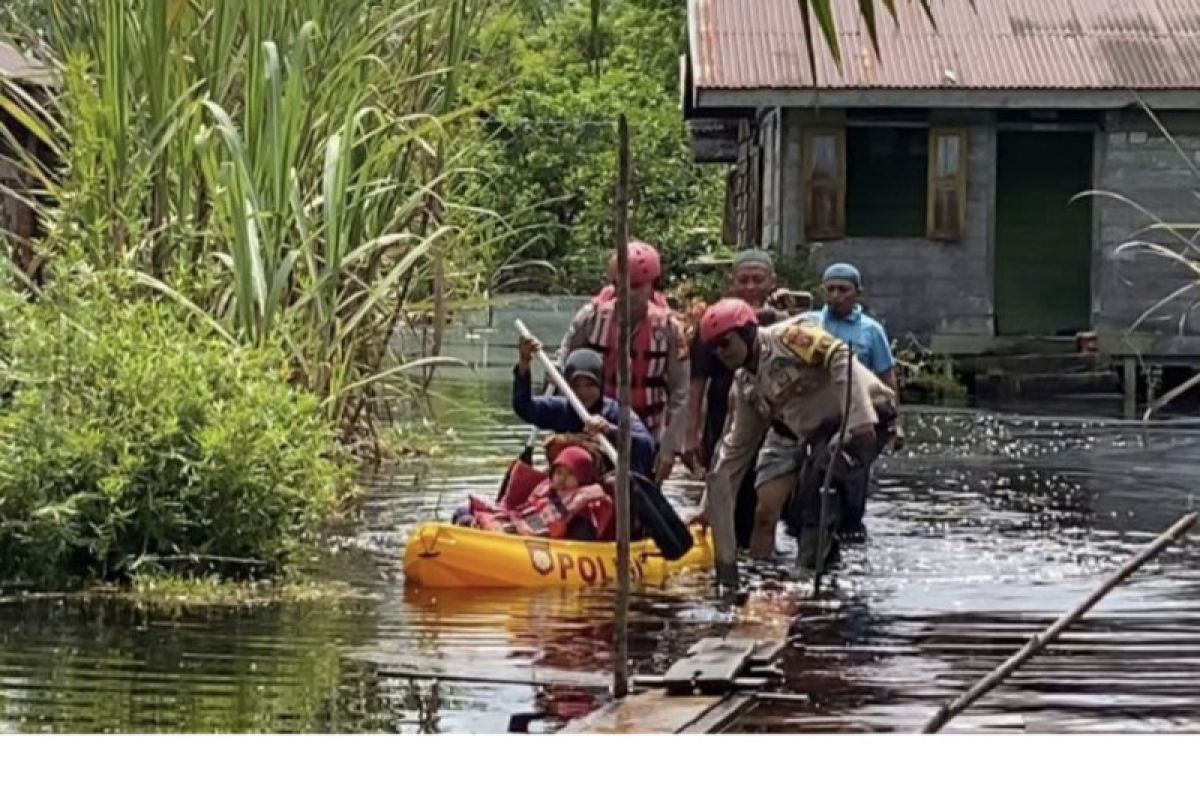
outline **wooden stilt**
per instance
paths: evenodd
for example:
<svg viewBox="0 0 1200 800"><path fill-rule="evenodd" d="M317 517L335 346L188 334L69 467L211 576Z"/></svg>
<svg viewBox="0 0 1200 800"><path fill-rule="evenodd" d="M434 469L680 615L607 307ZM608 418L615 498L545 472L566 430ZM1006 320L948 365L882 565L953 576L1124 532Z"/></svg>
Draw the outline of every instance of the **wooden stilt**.
<svg viewBox="0 0 1200 800"><path fill-rule="evenodd" d="M631 430L630 411L631 394L630 387L630 289L627 258L630 167L629 129L626 117L623 113L618 119L618 175L615 204L617 268L617 311L618 329L617 370L619 417L617 441L616 492L617 587L614 616L614 668L613 695L619 700L629 692L627 622L629 595Z"/></svg>
<svg viewBox="0 0 1200 800"><path fill-rule="evenodd" d="M1123 400L1123 416L1127 419L1135 419L1137 408L1137 360L1132 357L1124 357L1123 362L1123 378L1122 382Z"/></svg>

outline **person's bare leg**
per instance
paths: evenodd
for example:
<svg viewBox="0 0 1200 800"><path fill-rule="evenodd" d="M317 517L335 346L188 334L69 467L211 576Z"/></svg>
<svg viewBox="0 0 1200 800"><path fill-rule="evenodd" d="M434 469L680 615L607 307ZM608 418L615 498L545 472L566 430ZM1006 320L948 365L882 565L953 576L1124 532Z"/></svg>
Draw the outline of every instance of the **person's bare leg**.
<svg viewBox="0 0 1200 800"><path fill-rule="evenodd" d="M753 532L750 544L749 555L753 558L766 558L774 554L776 528L783 508L791 494L797 477L793 474L789 474L765 483L757 489L757 499Z"/></svg>

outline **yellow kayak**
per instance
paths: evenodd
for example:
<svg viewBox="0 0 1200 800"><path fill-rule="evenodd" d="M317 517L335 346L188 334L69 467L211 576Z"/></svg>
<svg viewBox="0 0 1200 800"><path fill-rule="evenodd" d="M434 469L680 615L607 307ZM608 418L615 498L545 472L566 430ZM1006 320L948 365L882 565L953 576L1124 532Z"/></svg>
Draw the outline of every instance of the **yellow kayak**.
<svg viewBox="0 0 1200 800"><path fill-rule="evenodd" d="M436 522L427 522L419 525L409 537L404 554L405 579L410 585L444 588L591 587L616 586L616 543L583 542L520 536L501 532L462 527ZM692 528L694 546L682 559L666 562L651 539L631 543L631 584L660 585L670 575L693 569L712 569L714 557L711 539L706 529Z"/></svg>

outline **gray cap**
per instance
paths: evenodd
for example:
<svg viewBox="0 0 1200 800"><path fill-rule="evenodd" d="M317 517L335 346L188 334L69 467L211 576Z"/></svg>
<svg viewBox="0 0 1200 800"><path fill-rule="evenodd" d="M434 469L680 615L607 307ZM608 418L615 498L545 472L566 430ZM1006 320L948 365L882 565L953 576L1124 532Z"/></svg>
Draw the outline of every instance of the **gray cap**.
<svg viewBox="0 0 1200 800"><path fill-rule="evenodd" d="M565 361L564 368L565 377L569 383L576 375L583 375L590 377L599 386L603 386L603 357L593 349L581 348L571 352Z"/></svg>
<svg viewBox="0 0 1200 800"><path fill-rule="evenodd" d="M770 272L774 273L774 266L772 256L767 251L759 249L746 249L738 252L733 259L732 266L735 271L743 265L754 264L766 267Z"/></svg>

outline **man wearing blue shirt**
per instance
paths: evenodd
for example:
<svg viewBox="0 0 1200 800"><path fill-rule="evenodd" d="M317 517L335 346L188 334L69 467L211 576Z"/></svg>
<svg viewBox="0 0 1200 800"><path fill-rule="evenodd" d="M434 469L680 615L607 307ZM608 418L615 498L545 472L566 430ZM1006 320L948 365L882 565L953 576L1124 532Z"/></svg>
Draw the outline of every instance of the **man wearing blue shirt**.
<svg viewBox="0 0 1200 800"><path fill-rule="evenodd" d="M820 321L823 327L843 341L852 345L856 357L899 397L899 389L895 374L895 362L885 329L879 322L864 312L858 301L862 294L862 278L858 269L849 263L835 263L827 268L823 275L822 284L827 304L820 310L808 314ZM905 438L897 416L892 442L895 449L902 447Z"/></svg>

